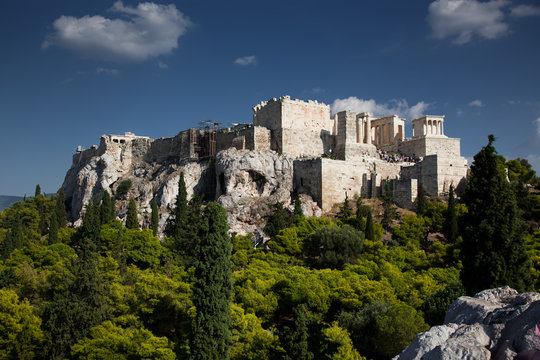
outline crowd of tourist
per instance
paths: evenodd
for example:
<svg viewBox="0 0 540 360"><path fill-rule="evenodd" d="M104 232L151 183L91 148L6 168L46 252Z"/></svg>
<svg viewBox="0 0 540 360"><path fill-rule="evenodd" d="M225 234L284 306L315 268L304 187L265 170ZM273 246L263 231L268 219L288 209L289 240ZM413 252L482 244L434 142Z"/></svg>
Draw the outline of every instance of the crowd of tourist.
<svg viewBox="0 0 540 360"><path fill-rule="evenodd" d="M403 162L416 163L420 161L420 160L414 153L412 156L406 155L404 155L398 152L396 153L390 153L384 150L378 149L377 150L377 155L378 153L380 159L389 162L394 163Z"/></svg>

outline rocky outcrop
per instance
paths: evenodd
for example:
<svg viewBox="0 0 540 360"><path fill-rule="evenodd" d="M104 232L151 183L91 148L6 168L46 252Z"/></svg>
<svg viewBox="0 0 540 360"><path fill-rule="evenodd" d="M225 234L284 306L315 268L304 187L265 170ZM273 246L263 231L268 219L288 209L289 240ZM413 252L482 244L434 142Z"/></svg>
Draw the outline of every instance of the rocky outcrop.
<svg viewBox="0 0 540 360"><path fill-rule="evenodd" d="M163 231L178 192L179 174L183 172L189 198L195 193L203 193L207 201L218 200L228 211L231 230L240 234L257 233L261 239L266 216L270 214L269 205L278 202L283 202L286 206L290 204L293 187L293 157L280 155L273 151L256 151L229 149L220 152L215 156L196 159L190 159L181 154L180 140L173 138L153 140L132 135L124 136L102 136L100 144L74 155L72 167L67 172L63 186L71 205L70 217L75 226L80 224L85 205L95 196L101 197L105 190L114 195L119 184L128 178L133 183L128 193L117 201L117 213L120 219L124 219L127 209L127 199L134 198L137 204L140 223L146 226L150 223L151 201L155 199L160 209L160 230ZM309 216L321 216L321 211L308 195L301 195L304 213Z"/></svg>
<svg viewBox="0 0 540 360"><path fill-rule="evenodd" d="M228 211L231 230L238 233L244 233L249 232L261 234L265 217L271 214L270 205L281 201L286 205L290 203L293 190L293 157L279 154L273 151L259 151L239 150L231 148L218 153L216 157L215 170L218 181L216 193L219 201ZM301 198L306 215L320 215L320 210L309 196L305 195Z"/></svg>
<svg viewBox="0 0 540 360"><path fill-rule="evenodd" d="M533 352L540 348L540 336L536 334L536 326L540 321L540 293L526 293L520 294L515 290L507 287L482 291L473 297L460 297L451 305L446 315L444 325L436 326L426 332L419 334L407 348L399 355L394 358L399 360L420 359L514 359L515 355Z"/></svg>

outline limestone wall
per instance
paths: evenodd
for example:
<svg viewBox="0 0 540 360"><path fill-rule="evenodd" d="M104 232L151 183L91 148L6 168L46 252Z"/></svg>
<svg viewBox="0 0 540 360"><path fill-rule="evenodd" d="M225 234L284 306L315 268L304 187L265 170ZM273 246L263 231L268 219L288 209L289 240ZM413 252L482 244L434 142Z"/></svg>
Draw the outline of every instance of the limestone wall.
<svg viewBox="0 0 540 360"><path fill-rule="evenodd" d="M160 138L153 141L151 145L150 150L147 154L145 160L149 162L156 162L161 163L169 161L177 161L180 159L190 157L189 130L186 130L173 137L165 138Z"/></svg>
<svg viewBox="0 0 540 360"><path fill-rule="evenodd" d="M317 202L320 207L322 203L322 189L321 168L322 158L315 159L309 159L295 160L293 163L293 185L294 191L300 194L308 194L312 196L313 200Z"/></svg>
<svg viewBox="0 0 540 360"><path fill-rule="evenodd" d="M446 157L435 155L427 155L423 161L413 166L402 168L401 174L401 178L413 178L418 179L427 194L434 196L447 193L452 183L456 189L466 178L468 169L466 159L462 157Z"/></svg>
<svg viewBox="0 0 540 360"><path fill-rule="evenodd" d="M282 129L273 131L272 134L275 141L274 143L276 147L272 149L283 154L298 156L306 155L310 156L319 156L330 153L330 149L332 149L334 145L334 137L328 131L322 130L317 130Z"/></svg>
<svg viewBox="0 0 540 360"><path fill-rule="evenodd" d="M399 143L398 150L404 154L409 155L415 154L416 156L423 157L429 155L435 155L435 154L446 157L460 157L460 138L454 138L438 137L432 136L434 137L423 137L411 139L406 139L402 142Z"/></svg>
<svg viewBox="0 0 540 360"><path fill-rule="evenodd" d="M217 152L233 147L239 150L270 150L270 130L264 127L248 125L242 128L227 130L221 130L217 132L216 143L217 141Z"/></svg>

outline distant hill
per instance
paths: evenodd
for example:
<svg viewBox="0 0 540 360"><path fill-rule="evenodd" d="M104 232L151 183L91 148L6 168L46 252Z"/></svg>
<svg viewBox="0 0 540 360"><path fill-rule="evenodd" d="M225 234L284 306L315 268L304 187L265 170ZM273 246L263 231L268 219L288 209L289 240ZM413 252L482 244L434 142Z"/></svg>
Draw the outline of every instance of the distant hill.
<svg viewBox="0 0 540 360"><path fill-rule="evenodd" d="M0 211L4 210L6 207L10 207L13 204L18 201L22 201L25 199L22 197L18 196L14 196L0 195Z"/></svg>

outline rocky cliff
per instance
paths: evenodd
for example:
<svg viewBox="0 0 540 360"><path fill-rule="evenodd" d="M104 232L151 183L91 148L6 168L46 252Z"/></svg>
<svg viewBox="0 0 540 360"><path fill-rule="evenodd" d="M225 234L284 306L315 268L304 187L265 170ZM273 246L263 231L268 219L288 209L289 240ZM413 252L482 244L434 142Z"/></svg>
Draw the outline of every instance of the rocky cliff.
<svg viewBox="0 0 540 360"><path fill-rule="evenodd" d="M426 332L419 334L407 348L399 355L394 358L400 360L425 359L494 359L498 360L519 358L520 359L531 359L540 357L540 333L537 329L537 325L540 321L540 293L527 293L519 294L516 290L506 287L482 291L473 297L460 297L449 308L443 325L433 327Z"/></svg>
<svg viewBox="0 0 540 360"><path fill-rule="evenodd" d="M152 200L156 200L160 209L160 230L163 230L177 195L180 173L183 172L189 197L196 193L203 193L207 201L218 200L228 211L231 231L243 234L248 232L257 233L261 236L265 216L269 214L269 205L276 202L290 203L293 189L293 158L278 154L273 151L256 151L229 149L220 152L214 157L191 159L183 157L181 146L180 134L176 137L156 140L132 136L102 136L100 144L73 155L73 163L66 175L63 186L70 203L70 220L76 225L80 224L85 205L95 196L101 197L105 189L114 195L119 184L124 180L131 179L132 185L128 193L117 200L117 213L119 218L123 220L127 211L127 199L134 198L137 204L140 222L144 228L149 224ZM308 195L302 195L303 205L306 215L320 215L321 211Z"/></svg>

